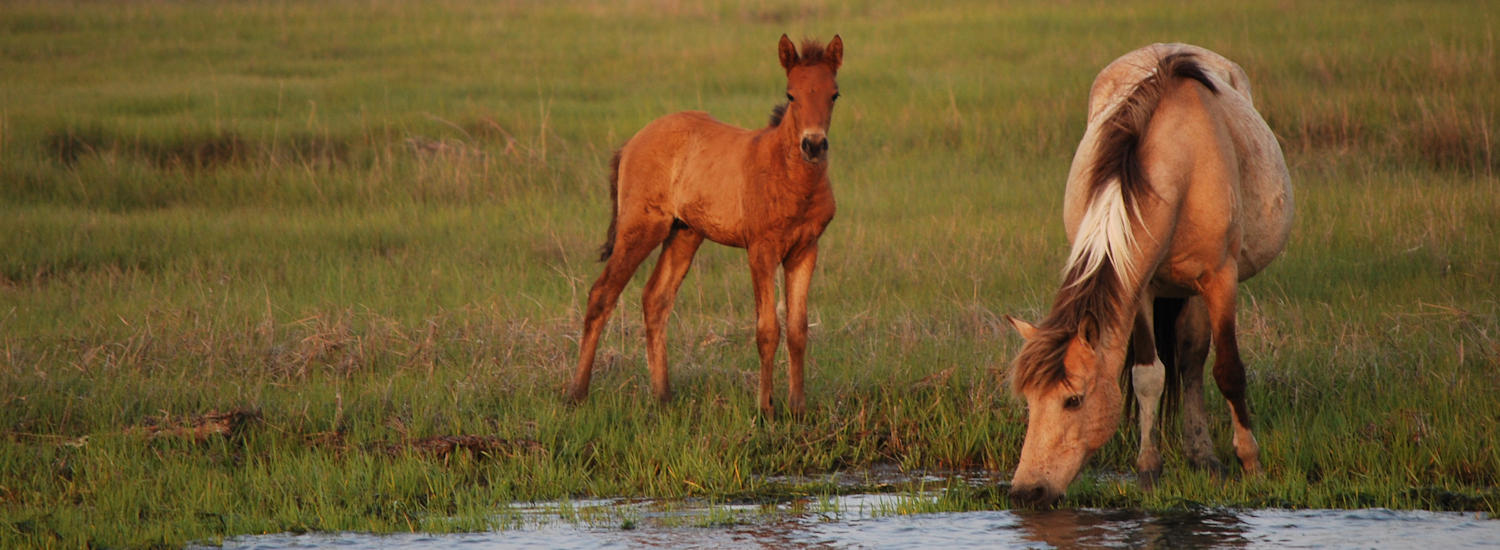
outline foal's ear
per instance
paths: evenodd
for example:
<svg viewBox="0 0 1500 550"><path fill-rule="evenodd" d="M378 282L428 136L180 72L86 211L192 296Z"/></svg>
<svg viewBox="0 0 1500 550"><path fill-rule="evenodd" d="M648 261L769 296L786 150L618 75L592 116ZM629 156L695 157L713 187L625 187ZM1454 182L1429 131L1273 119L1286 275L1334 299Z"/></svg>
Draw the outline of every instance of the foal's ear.
<svg viewBox="0 0 1500 550"><path fill-rule="evenodd" d="M1036 334L1036 327L1025 321L1005 314L1003 318L1011 324L1024 340L1032 340Z"/></svg>
<svg viewBox="0 0 1500 550"><path fill-rule="evenodd" d="M840 35L835 35L825 49L825 57L831 69L836 72L841 65L843 50L843 43Z"/></svg>
<svg viewBox="0 0 1500 550"><path fill-rule="evenodd" d="M785 33L780 38L778 49L780 62L784 69L788 71L796 65L799 57L793 43Z"/></svg>

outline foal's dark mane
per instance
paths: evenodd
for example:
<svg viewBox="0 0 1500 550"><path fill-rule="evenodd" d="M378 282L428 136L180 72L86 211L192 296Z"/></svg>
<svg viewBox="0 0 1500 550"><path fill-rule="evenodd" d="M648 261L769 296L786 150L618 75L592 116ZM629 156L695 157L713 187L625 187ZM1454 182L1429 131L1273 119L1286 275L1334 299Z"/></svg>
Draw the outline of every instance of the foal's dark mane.
<svg viewBox="0 0 1500 550"><path fill-rule="evenodd" d="M804 39L799 50L800 54L796 66L810 66L827 63L825 48L823 44L813 39L805 38Z"/></svg>
<svg viewBox="0 0 1500 550"><path fill-rule="evenodd" d="M800 49L800 54L795 66L813 66L827 62L825 49L823 44L813 39L804 39ZM788 102L783 102L773 108L769 121L769 127L779 127L788 107Z"/></svg>
<svg viewBox="0 0 1500 550"><path fill-rule="evenodd" d="M1089 272L1087 262L1076 261L1065 269L1062 286L1047 317L1036 328L1035 335L1023 345L1011 373L1012 389L1017 392L1065 383L1067 374L1063 360L1069 343L1081 330L1089 343L1097 345L1098 334L1136 298L1128 295L1112 258L1107 258L1097 268ZM1134 220L1138 203L1153 194L1142 167L1137 149L1153 115L1171 80L1162 78L1164 74L1176 79L1193 79L1217 95L1217 87L1191 53L1176 53L1160 59L1154 72L1139 83L1102 125L1087 186L1091 205L1110 189L1110 181L1118 181L1118 190L1123 196L1127 216Z"/></svg>
<svg viewBox="0 0 1500 550"><path fill-rule="evenodd" d="M775 128L779 126L789 105L786 101L777 105L773 109L769 121L769 127Z"/></svg>

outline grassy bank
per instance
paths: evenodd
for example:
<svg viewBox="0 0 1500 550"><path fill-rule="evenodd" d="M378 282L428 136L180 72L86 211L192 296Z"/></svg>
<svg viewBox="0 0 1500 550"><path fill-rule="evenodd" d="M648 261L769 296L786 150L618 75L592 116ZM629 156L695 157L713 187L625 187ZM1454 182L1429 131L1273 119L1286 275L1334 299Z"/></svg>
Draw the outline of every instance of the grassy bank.
<svg viewBox="0 0 1500 550"><path fill-rule="evenodd" d="M1062 187L1094 73L1119 54L1152 41L1196 42L1240 62L1251 76L1257 103L1284 144L1296 189L1298 220L1286 255L1242 289L1240 322L1266 477L1220 480L1185 468L1170 437L1165 479L1153 493L1106 475L1079 483L1068 504L1160 508L1188 505L1477 509L1494 513L1500 502L1500 309L1493 275L1500 267L1500 194L1494 9L1460 4L1334 2L1302 7L952 5L930 12L886 2L684 6L669 2L492 3L455 2L6 3L0 13L0 387L0 546L175 546L237 534L304 530L437 531L495 527L497 509L512 502L610 495L750 499L836 488L767 478L890 465L909 470L989 470L1004 478L1018 456L1025 412L999 380L1019 344L999 316L1040 317L1054 292L1066 247L1060 221ZM654 406L645 374L639 278L627 290L604 339L590 402L570 408L559 398L575 356L580 313L610 212L604 173L611 151L653 117L698 108L741 126L761 126L783 90L774 44L781 32L847 41L831 140L838 215L826 234L813 288L809 415L800 420L756 418L752 302L743 251L705 245L680 294L668 336L676 402ZM956 487L938 506L949 509L1008 507L1003 491ZM1129 472L1135 447L1128 427L1094 461L1095 472ZM1225 407L1211 403L1221 458L1230 459Z"/></svg>

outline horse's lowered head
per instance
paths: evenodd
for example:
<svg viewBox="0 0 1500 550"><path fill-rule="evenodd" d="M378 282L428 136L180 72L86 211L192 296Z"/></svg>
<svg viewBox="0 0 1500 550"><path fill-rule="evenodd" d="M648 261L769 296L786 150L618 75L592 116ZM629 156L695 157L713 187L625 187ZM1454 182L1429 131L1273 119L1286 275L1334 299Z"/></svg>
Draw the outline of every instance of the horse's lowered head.
<svg viewBox="0 0 1500 550"><path fill-rule="evenodd" d="M1097 339L1097 330L1087 322L1070 330L1059 327L1036 327L1024 321L1006 316L1025 341L1011 375L1012 389L1027 401L1028 423L1019 463L1013 476L1010 494L1012 502L1025 506L1050 506L1058 500L1092 454L1111 438L1121 417L1122 394L1117 380L1105 373L1091 338Z"/></svg>
<svg viewBox="0 0 1500 550"><path fill-rule="evenodd" d="M825 46L814 41L804 41L800 55L790 38L783 34L779 43L779 60L787 75L787 104L773 116L772 125L790 124L789 132L798 142L802 160L816 165L827 160L828 140L827 136L834 104L839 96L836 74L841 64L843 51L843 41L837 35Z"/></svg>

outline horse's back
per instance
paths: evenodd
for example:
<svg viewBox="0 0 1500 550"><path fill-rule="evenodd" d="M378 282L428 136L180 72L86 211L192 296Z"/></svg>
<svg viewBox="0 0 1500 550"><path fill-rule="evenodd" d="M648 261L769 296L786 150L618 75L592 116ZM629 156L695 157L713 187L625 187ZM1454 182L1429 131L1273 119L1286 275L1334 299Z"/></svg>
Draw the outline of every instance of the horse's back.
<svg viewBox="0 0 1500 550"><path fill-rule="evenodd" d="M1216 92L1188 102L1186 106L1161 105L1157 108L1197 110L1188 117L1202 117L1201 123L1211 126L1223 125L1224 133L1205 131L1211 137L1187 142L1170 132L1147 133L1148 142L1142 144L1142 151L1194 150L1186 156L1199 155L1225 164L1218 177L1196 179L1222 181L1228 188L1187 193L1185 189L1156 189L1158 196L1191 198L1202 203L1204 197L1215 197L1212 204L1190 204L1207 225L1216 225L1207 218L1229 216L1223 230L1239 232L1226 238L1239 243L1237 254L1240 279L1251 277L1281 253L1289 235L1292 218L1292 199L1289 176L1277 139L1252 105L1248 78L1237 64L1210 50L1183 44L1153 44L1123 55L1100 72L1091 88L1088 125L1071 168L1065 200L1065 221L1071 241L1088 200L1087 182L1095 146L1106 130L1106 121L1141 82L1155 73L1161 59L1180 52L1193 55ZM1195 185L1219 185L1184 176L1193 169L1183 154L1163 153L1158 159L1144 159L1154 188L1183 181ZM1153 118L1152 125L1174 123Z"/></svg>
<svg viewBox="0 0 1500 550"><path fill-rule="evenodd" d="M1155 195L1177 204L1168 257L1188 260L1163 269L1184 271L1189 285L1196 277L1195 269L1215 266L1214 258L1235 259L1238 279L1243 280L1255 275L1282 252L1290 229L1290 188L1284 162L1274 136L1244 98L1230 89L1214 92L1195 80L1178 81L1163 98L1146 133L1139 153Z"/></svg>
<svg viewBox="0 0 1500 550"><path fill-rule="evenodd" d="M1115 106L1129 94L1135 86L1154 72L1159 60L1174 54L1189 54L1195 56L1199 64L1216 83L1233 90L1249 101L1252 97L1248 76L1238 64L1210 50L1193 45L1177 43L1158 43L1143 47L1123 55L1106 66L1096 77L1091 87L1089 102L1089 121L1092 125L1095 119Z"/></svg>

